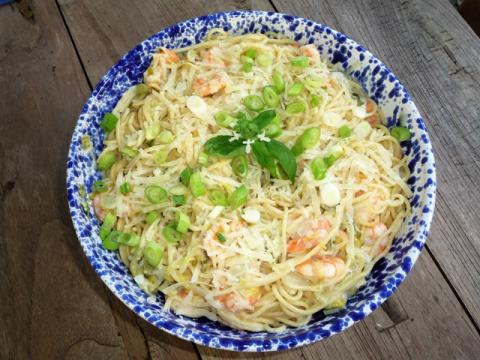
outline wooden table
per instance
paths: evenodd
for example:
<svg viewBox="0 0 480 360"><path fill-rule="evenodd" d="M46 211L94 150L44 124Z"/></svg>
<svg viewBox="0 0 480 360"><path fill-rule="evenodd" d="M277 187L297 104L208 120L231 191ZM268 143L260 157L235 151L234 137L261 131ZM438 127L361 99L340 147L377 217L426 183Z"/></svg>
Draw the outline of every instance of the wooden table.
<svg viewBox="0 0 480 360"><path fill-rule="evenodd" d="M34 1L30 18L28 9L11 5L0 7L0 359L109 358L207 359L218 358L342 359L385 358L479 359L480 354L480 224L480 41L446 0L363 1L265 0L244 1L190 0L173 1L147 0L44 0ZM304 16L338 29L364 45L388 65L408 88L425 119L433 142L438 168L438 191L435 218L427 245L409 277L394 295L375 313L346 331L324 341L295 350L271 354L237 354L196 346L156 329L138 317L115 298L95 274L82 252L70 221L65 194L65 165L68 145L78 115L93 86L121 55L147 36L173 23L207 13L234 9L262 9Z"/></svg>

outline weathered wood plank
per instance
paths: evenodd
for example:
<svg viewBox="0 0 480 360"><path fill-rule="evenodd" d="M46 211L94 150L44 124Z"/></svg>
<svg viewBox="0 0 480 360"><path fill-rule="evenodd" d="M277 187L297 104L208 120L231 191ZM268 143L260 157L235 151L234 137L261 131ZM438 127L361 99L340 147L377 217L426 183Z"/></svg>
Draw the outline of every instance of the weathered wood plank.
<svg viewBox="0 0 480 360"><path fill-rule="evenodd" d="M80 1L66 0L58 0L65 16L92 84L96 84L108 69L125 53L141 41L164 28L183 20L211 13L239 9L272 9L268 0L261 0L197 1L193 0L179 1L172 0L162 1L149 0L145 1L117 1L113 0L103 1L84 0Z"/></svg>
<svg viewBox="0 0 480 360"><path fill-rule="evenodd" d="M396 73L409 90L426 121L433 144L437 162L438 192L436 214L428 246L478 326L480 322L480 288L477 283L480 276L480 247L479 234L480 194L477 190L480 177L480 106L478 100L480 96L480 41L447 0L439 1L409 0L400 2L358 1L332 1L318 2L303 0L294 2L286 1L274 1L279 10L311 18L324 23L346 33L370 49Z"/></svg>
<svg viewBox="0 0 480 360"><path fill-rule="evenodd" d="M306 348L282 353L275 357L290 358L299 357L318 358L318 354L341 358L394 356L398 358L426 354L428 350L439 355L451 353L458 345L465 349L464 357L472 356L479 349L473 346L478 338L468 319L428 254L425 253L406 283L394 297L380 310L366 320L344 333L326 341ZM65 1L60 1L63 12L91 81L94 84L108 68L117 60L119 56L150 34L177 21L202 14L219 10L215 1L206 3L185 1L180 6L177 2L172 10L171 3L159 4L152 1L142 2L140 9L138 3L117 1L114 8L109 2L101 4L91 1ZM437 338L431 338L431 332L445 322L450 321L449 313L453 314L456 328L466 328L465 333L462 339L455 339L455 343L442 342ZM264 355L240 355L198 347L202 357L261 357ZM163 339L165 335L139 319L142 328L150 339L149 344L150 349L154 348L158 338ZM419 349L418 354L410 354L404 343L406 334L409 343L414 344L416 337L429 339ZM322 3L314 5L331 19L335 19L336 11ZM418 297L417 292L421 289L421 299L432 306L427 317L421 306L413 300ZM438 290L442 295L442 300L438 303L434 300ZM96 29L93 33L82 34L86 28ZM384 326L381 332L376 325L377 321ZM228 2L227 6L237 7L238 3ZM332 26L341 29L339 22L335 21ZM308 11L306 16L313 17L314 12ZM428 275L422 276L421 266ZM438 334L444 336L446 329ZM268 10L268 3L262 3ZM293 11L280 9L285 12Z"/></svg>
<svg viewBox="0 0 480 360"><path fill-rule="evenodd" d="M69 219L65 193L65 161L72 128L78 113L89 92L85 78L54 1L44 1L33 4L34 20L29 22L13 7L6 6L0 7L0 236L0 358L10 359L53 358L123 358L127 357L106 297L105 289L89 265L80 248Z"/></svg>

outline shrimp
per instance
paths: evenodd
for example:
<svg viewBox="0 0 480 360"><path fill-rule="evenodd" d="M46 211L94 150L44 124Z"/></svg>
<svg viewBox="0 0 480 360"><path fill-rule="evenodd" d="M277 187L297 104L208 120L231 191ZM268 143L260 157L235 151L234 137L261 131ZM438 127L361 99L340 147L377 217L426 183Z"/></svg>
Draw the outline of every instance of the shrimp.
<svg viewBox="0 0 480 360"><path fill-rule="evenodd" d="M367 99L366 104L366 110L367 114L372 114L368 116L366 120L370 123L371 126L376 125L378 121L378 117L376 113L377 106L375 102L373 100L369 99Z"/></svg>
<svg viewBox="0 0 480 360"><path fill-rule="evenodd" d="M165 48L161 48L158 53L153 56L152 64L147 70L144 75L145 84L158 90L164 79L168 69L168 65L174 63L178 62L180 60L178 56L174 51Z"/></svg>
<svg viewBox="0 0 480 360"><path fill-rule="evenodd" d="M318 50L314 44L308 44L310 45L301 46L299 50L301 54L312 59L312 60L316 62L320 61L320 55Z"/></svg>
<svg viewBox="0 0 480 360"><path fill-rule="evenodd" d="M213 257L221 254L222 252L222 246L218 238L218 234L223 231L222 225L221 227L220 225L216 227L207 231L206 235L203 240L203 248L207 253L208 257Z"/></svg>
<svg viewBox="0 0 480 360"><path fill-rule="evenodd" d="M330 221L323 216L321 216L317 219L304 221L301 226L301 230L297 233L295 237L291 238L287 244L287 253L297 253L302 252L315 246L326 236L331 227Z"/></svg>
<svg viewBox="0 0 480 360"><path fill-rule="evenodd" d="M226 66L225 62L221 59L222 55L222 51L217 47L212 47L204 52L203 57L204 62L209 65L213 67L221 68L225 68Z"/></svg>
<svg viewBox="0 0 480 360"><path fill-rule="evenodd" d="M195 94L199 96L204 97L214 94L225 88L226 84L224 80L220 76L216 75L210 80L206 80L202 78L195 78L193 83L192 88Z"/></svg>
<svg viewBox="0 0 480 360"><path fill-rule="evenodd" d="M182 298L183 300L189 293L190 292L186 289L182 287L177 291L178 296Z"/></svg>
<svg viewBox="0 0 480 360"><path fill-rule="evenodd" d="M180 60L176 52L173 51L165 48L162 48L160 51L160 55L164 55L163 56L168 63L177 62Z"/></svg>
<svg viewBox="0 0 480 360"><path fill-rule="evenodd" d="M380 222L376 224L371 228L369 230L368 228L364 242L365 245L374 247L374 251L372 255L377 256L384 251L388 243L388 236L387 238L388 229L384 223ZM379 242L377 247L375 248L375 243Z"/></svg>
<svg viewBox="0 0 480 360"><path fill-rule="evenodd" d="M322 257L320 258L314 258L307 261L296 266L296 271L303 276L311 280L335 279L341 276L345 273L346 268L344 260L338 257Z"/></svg>
<svg viewBox="0 0 480 360"><path fill-rule="evenodd" d="M95 213L97 216L99 220L103 221L106 215L106 214L105 210L101 207L101 201L100 194L96 194L94 198L93 199L93 205Z"/></svg>
<svg viewBox="0 0 480 360"><path fill-rule="evenodd" d="M252 310L255 308L255 304L257 300L253 297L249 297L247 298L235 292L232 292L227 294L215 297L216 300L222 303L223 307L232 312L238 312L244 310Z"/></svg>

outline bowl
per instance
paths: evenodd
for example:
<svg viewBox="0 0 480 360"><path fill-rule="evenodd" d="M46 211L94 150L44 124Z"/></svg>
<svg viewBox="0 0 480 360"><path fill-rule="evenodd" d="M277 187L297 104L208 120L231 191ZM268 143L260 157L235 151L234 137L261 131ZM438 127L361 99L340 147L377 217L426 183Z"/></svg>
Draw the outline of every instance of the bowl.
<svg viewBox="0 0 480 360"><path fill-rule="evenodd" d="M403 281L417 259L426 240L434 209L436 183L434 158L431 145L424 122L406 90L389 68L363 47L345 35L326 26L306 19L284 14L258 11L234 11L208 15L178 23L159 32L137 45L109 70L96 87L83 108L72 137L67 163L67 193L71 216L78 238L87 257L96 272L113 293L127 306L140 316L158 328L184 339L204 346L237 351L273 351L293 348L315 342L342 331L369 314L382 304ZM103 249L99 235L99 224L86 200L84 186L89 192L94 181L101 178L95 167L95 159L102 150L104 135L99 123L104 113L111 111L121 96L129 87L142 81L143 73L149 65L152 53L161 46L173 49L200 42L211 28L221 28L234 34L274 32L302 43L314 43L320 51L322 58L358 81L371 98L379 104L385 115L388 128L405 123L413 134L412 140L401 144L411 172L408 183L413 193L410 202L413 211L405 221L388 254L377 263L361 288L348 300L345 310L326 316L322 312L316 313L308 324L299 328L289 328L282 333L250 332L233 329L225 325L204 318L196 319L181 316L162 309L163 297L158 294L154 302L137 285L117 253ZM83 135L89 135L93 146L93 153L82 150L82 139Z"/></svg>

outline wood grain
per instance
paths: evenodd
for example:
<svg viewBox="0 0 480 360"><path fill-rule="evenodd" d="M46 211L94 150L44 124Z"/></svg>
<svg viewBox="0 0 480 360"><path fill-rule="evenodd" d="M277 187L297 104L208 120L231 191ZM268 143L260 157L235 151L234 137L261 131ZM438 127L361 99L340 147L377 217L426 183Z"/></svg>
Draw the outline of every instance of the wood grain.
<svg viewBox="0 0 480 360"><path fill-rule="evenodd" d="M0 143L0 321L0 358L58 357L77 358L123 358L193 359L198 357L193 345L160 331L136 316L103 287L83 256L70 224L64 192L64 164L69 137L77 115L89 91L78 60L83 64L90 84L94 84L121 55L149 35L177 21L211 12L240 8L272 9L269 1L129 1L59 0L60 8L79 55L77 59L54 2L48 1L33 4L34 22L29 23L9 7L0 8ZM416 1L388 2L348 0L343 2L275 1L275 6L281 11L305 16L323 22L347 33L380 56L406 84L426 118L433 139L440 171L439 203L429 247L474 319L480 317L478 294L474 281L478 274L478 225L473 221L479 206L473 180L479 178L478 159L479 144L478 65L479 45L474 42L471 49L461 41L472 40L472 33L446 3ZM198 347L201 358L245 358L272 357L285 359L352 358L475 358L480 349L479 335L428 252L424 252L412 273L394 296L371 316L339 335L304 348L275 354L239 354ZM455 183L471 191L463 194Z"/></svg>
<svg viewBox="0 0 480 360"><path fill-rule="evenodd" d="M331 0L320 2L305 0L292 2L274 0L278 10L312 18L344 32L370 49L392 69L408 89L425 120L433 143L437 166L438 191L435 217L427 246L475 321L478 329L480 322L480 288L477 283L480 276L480 223L478 219L480 212L480 194L477 189L480 176L480 106L478 100L480 96L480 41L447 0L439 1L410 0L385 2L365 0L361 1L337 1Z"/></svg>
<svg viewBox="0 0 480 360"><path fill-rule="evenodd" d="M65 162L71 131L77 115L89 93L85 78L54 1L35 2L33 21L28 21L16 10L8 6L0 7L0 187L0 358L9 359L92 358L126 358L127 354L117 330L104 288L86 260L72 229L66 202L65 185Z"/></svg>
<svg viewBox="0 0 480 360"><path fill-rule="evenodd" d="M272 10L269 0L231 0L227 1L215 0L205 0L201 1L189 0L182 1L168 0L159 1L151 0L142 1L108 0L104 1L86 0L79 1L67 0L58 0L61 8L66 18L74 40L84 64L89 78L92 84L96 84L103 75L121 56L147 37L168 26L187 19L216 12L240 9L249 9Z"/></svg>
<svg viewBox="0 0 480 360"><path fill-rule="evenodd" d="M281 353L281 358L292 358L297 357L314 358L318 353L333 357L351 358L358 354L361 357L372 357L391 356L397 353L408 357L408 349L404 343L405 339L410 343L416 343L416 338L427 339L425 346L419 348L418 354L434 353L440 356L447 354L458 345L466 349L463 355L467 357L474 354L477 349L470 345L477 340L478 336L459 304L430 257L426 254L422 258L424 271L418 270L418 265L407 282L410 286L404 285L398 295L389 300L384 306L371 317L346 332L324 342L301 349ZM197 8L204 9L211 6L207 11L217 11L216 4L211 2L206 5L201 3L189 4L182 9L188 8L188 12L171 11L169 4L165 6L148 2L145 8L137 9L134 5L129 7L129 12L121 11L115 12L106 18L98 16L94 17L95 13L106 13L95 6L109 6L89 1L70 3L61 2L66 20L92 82L97 81L101 75L120 55L149 34L158 30L157 14L162 14L162 18L165 22L164 26L182 19L198 15ZM458 328L466 329L456 344L448 344L430 335L435 328L447 321L452 306L458 310L454 313ZM133 23L141 10L147 13L141 26L144 33L138 32L117 38L116 34L123 31L120 25ZM441 301L435 301L430 311L430 315L426 316L422 308L418 303L410 304L412 298L418 298L417 291L422 288L422 301L430 304L432 299L436 299L439 291L445 294ZM253 357L250 355L236 354L199 347L199 351L202 357ZM117 52L112 51L108 56L95 57L109 44L106 40L123 45ZM80 29L100 27L102 35L96 38L85 38ZM155 329L151 328L152 339L160 335ZM124 2L115 2L119 8L123 8ZM334 14L330 8L331 18L336 19ZM253 355L255 357L272 356L270 355ZM449 329L443 329L442 333L447 334Z"/></svg>

